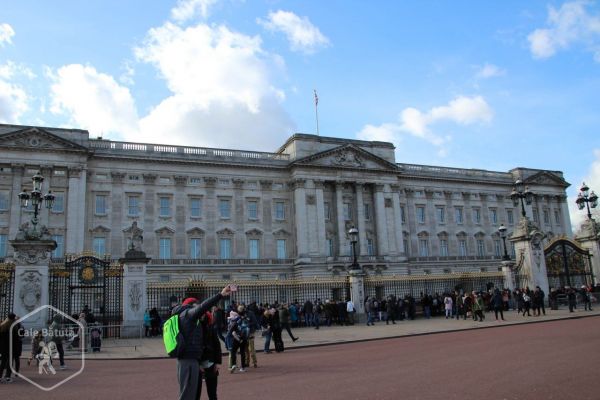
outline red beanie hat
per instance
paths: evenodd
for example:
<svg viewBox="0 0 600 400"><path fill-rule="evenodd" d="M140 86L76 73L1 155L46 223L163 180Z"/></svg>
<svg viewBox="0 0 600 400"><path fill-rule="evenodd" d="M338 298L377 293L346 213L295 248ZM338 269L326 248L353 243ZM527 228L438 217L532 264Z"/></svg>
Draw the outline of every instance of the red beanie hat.
<svg viewBox="0 0 600 400"><path fill-rule="evenodd" d="M183 301L182 305L187 305L198 302L198 300L197 298L189 297L191 298L187 298Z"/></svg>

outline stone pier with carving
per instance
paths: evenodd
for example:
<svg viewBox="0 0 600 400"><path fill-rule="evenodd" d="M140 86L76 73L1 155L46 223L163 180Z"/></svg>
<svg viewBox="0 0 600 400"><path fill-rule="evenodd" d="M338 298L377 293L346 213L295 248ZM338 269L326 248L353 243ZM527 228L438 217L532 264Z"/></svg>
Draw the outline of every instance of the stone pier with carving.
<svg viewBox="0 0 600 400"><path fill-rule="evenodd" d="M16 239L10 241L14 251L13 261L15 265L15 285L13 305L13 311L18 317L23 317L33 312L43 305L49 304L48 281L48 265L51 253L57 246L56 242L52 240L49 235L42 234L39 238L34 240L18 235ZM48 321L47 308L31 315L23 322L26 328L37 329L47 327Z"/></svg>
<svg viewBox="0 0 600 400"><path fill-rule="evenodd" d="M549 288L547 272L543 246L542 242L545 235L532 221L524 216L519 222L509 240L514 243L517 260L521 260L520 272L525 278L525 282L520 282L523 287L527 286L532 290L538 285L547 295L549 292Z"/></svg>
<svg viewBox="0 0 600 400"><path fill-rule="evenodd" d="M593 219L589 219L582 223L580 231L576 234L575 239L581 246L589 251L591 256L591 262L594 284L600 283L600 224Z"/></svg>
<svg viewBox="0 0 600 400"><path fill-rule="evenodd" d="M132 243L130 250L126 252L125 257L119 260L123 265L123 320L121 332L121 337L139 337L143 332L144 314L147 308L147 273L146 269L147 265L150 260L143 251L136 249L135 243Z"/></svg>

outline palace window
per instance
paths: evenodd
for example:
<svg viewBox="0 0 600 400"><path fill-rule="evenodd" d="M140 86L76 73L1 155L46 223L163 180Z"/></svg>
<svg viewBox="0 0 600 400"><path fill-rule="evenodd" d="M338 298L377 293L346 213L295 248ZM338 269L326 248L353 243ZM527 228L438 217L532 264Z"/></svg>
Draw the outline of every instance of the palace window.
<svg viewBox="0 0 600 400"><path fill-rule="evenodd" d="M52 239L56 242L57 246L52 252L52 257L55 258L59 258L63 257L64 253L64 236L62 235L54 235L53 234Z"/></svg>
<svg viewBox="0 0 600 400"><path fill-rule="evenodd" d="M497 257L501 256L501 245L500 240L494 240L494 253Z"/></svg>
<svg viewBox="0 0 600 400"><path fill-rule="evenodd" d="M498 221L497 214L497 210L495 209L490 209L490 215L491 223L495 225L496 225Z"/></svg>
<svg viewBox="0 0 600 400"><path fill-rule="evenodd" d="M139 202L140 199L139 196L129 196L128 199L128 215L131 216L138 216L140 211Z"/></svg>
<svg viewBox="0 0 600 400"><path fill-rule="evenodd" d="M406 223L405 214L405 208L406 207L402 206L400 208L401 217L401 221L402 223Z"/></svg>
<svg viewBox="0 0 600 400"><path fill-rule="evenodd" d="M331 212L330 203L328 202L324 202L324 217L326 221L329 221L331 217Z"/></svg>
<svg viewBox="0 0 600 400"><path fill-rule="evenodd" d="M285 203L281 201L277 201L279 202L275 202L275 219L278 220L284 220L285 218Z"/></svg>
<svg viewBox="0 0 600 400"><path fill-rule="evenodd" d="M474 208L473 211L473 217L474 223L479 224L481 223L481 210L478 208Z"/></svg>
<svg viewBox="0 0 600 400"><path fill-rule="evenodd" d="M199 198L191 198L190 201L190 216L193 218L197 218L201 217L202 213L202 200Z"/></svg>
<svg viewBox="0 0 600 400"><path fill-rule="evenodd" d="M550 224L550 218L549 211L546 209L544 209L543 212L543 219L545 224Z"/></svg>
<svg viewBox="0 0 600 400"><path fill-rule="evenodd" d="M484 240L480 239L478 239L477 242L477 255L481 257L484 256L485 252L485 247Z"/></svg>
<svg viewBox="0 0 600 400"><path fill-rule="evenodd" d="M467 249L466 240L462 239L460 240L459 241L459 255L463 257L467 256Z"/></svg>
<svg viewBox="0 0 600 400"><path fill-rule="evenodd" d="M375 254L374 243L373 239L367 239L367 255L372 256Z"/></svg>
<svg viewBox="0 0 600 400"><path fill-rule="evenodd" d="M105 195L96 195L95 198L95 214L100 215L105 215L107 212L107 196Z"/></svg>
<svg viewBox="0 0 600 400"><path fill-rule="evenodd" d="M51 212L56 213L63 213L64 211L64 194L63 192L59 192L57 193L53 193L55 197L55 198ZM1 205L0 208L1 210Z"/></svg>
<svg viewBox="0 0 600 400"><path fill-rule="evenodd" d="M160 197L159 200L159 216L162 217L170 217L171 215L171 198L169 197Z"/></svg>
<svg viewBox="0 0 600 400"><path fill-rule="evenodd" d="M334 255L334 243L333 239L327 239L326 242L328 254L329 257L333 257Z"/></svg>
<svg viewBox="0 0 600 400"><path fill-rule="evenodd" d="M220 218L225 219L229 219L231 214L231 207L230 200L228 199L220 199L219 202L219 208Z"/></svg>
<svg viewBox="0 0 600 400"><path fill-rule="evenodd" d="M514 224L514 217L513 210L507 210L507 218L508 222L510 225Z"/></svg>
<svg viewBox="0 0 600 400"><path fill-rule="evenodd" d="M248 201L247 208L248 206L248 218L251 219L258 219L258 202L256 201Z"/></svg>
<svg viewBox="0 0 600 400"><path fill-rule="evenodd" d="M449 256L448 255L448 241L445 239L441 239L440 242L440 256L445 257Z"/></svg>
<svg viewBox="0 0 600 400"><path fill-rule="evenodd" d="M106 238L104 237L94 237L93 240L93 250L97 255L102 256L106 254Z"/></svg>
<svg viewBox="0 0 600 400"><path fill-rule="evenodd" d="M348 220L352 220L352 208L350 203L343 203L343 211L344 219L348 221Z"/></svg>
<svg viewBox="0 0 600 400"><path fill-rule="evenodd" d="M464 223L463 222L463 208L461 207L456 207L455 210L455 223L460 224Z"/></svg>
<svg viewBox="0 0 600 400"><path fill-rule="evenodd" d="M9 198L8 193L4 192L0 192L0 211L4 211L8 210L9 206Z"/></svg>
<svg viewBox="0 0 600 400"><path fill-rule="evenodd" d="M424 257L430 256L429 255L429 248L428 239L420 239L419 242L419 256Z"/></svg>
<svg viewBox="0 0 600 400"><path fill-rule="evenodd" d="M7 253L8 235L3 234L1 235L0 236L0 257L6 257L7 255Z"/></svg>
<svg viewBox="0 0 600 400"><path fill-rule="evenodd" d="M249 239L249 258L252 259L257 259L260 257L259 244L259 239Z"/></svg>
<svg viewBox="0 0 600 400"><path fill-rule="evenodd" d="M202 258L202 242L201 238L191 238L190 241L190 258L193 259L198 259Z"/></svg>
<svg viewBox="0 0 600 400"><path fill-rule="evenodd" d="M437 207L436 210L437 217L438 223L442 224L445 223L445 211L444 207Z"/></svg>
<svg viewBox="0 0 600 400"><path fill-rule="evenodd" d="M417 214L417 222L420 223L425 223L425 207L423 206L419 206L416 208Z"/></svg>
<svg viewBox="0 0 600 400"><path fill-rule="evenodd" d="M557 225L560 224L560 212L558 210L554 210L554 216L555 222Z"/></svg>
<svg viewBox="0 0 600 400"><path fill-rule="evenodd" d="M231 257L232 252L231 243L231 239L227 238L221 238L219 243L220 245L220 258L223 259L230 259Z"/></svg>
<svg viewBox="0 0 600 400"><path fill-rule="evenodd" d="M159 241L159 259L171 259L171 238L160 238Z"/></svg>
<svg viewBox="0 0 600 400"><path fill-rule="evenodd" d="M277 258L279 259L283 259L287 258L286 245L286 240L284 239L277 239L276 245L277 251Z"/></svg>
<svg viewBox="0 0 600 400"><path fill-rule="evenodd" d="M367 221L371 219L371 208L370 204L366 203L364 205L364 217Z"/></svg>

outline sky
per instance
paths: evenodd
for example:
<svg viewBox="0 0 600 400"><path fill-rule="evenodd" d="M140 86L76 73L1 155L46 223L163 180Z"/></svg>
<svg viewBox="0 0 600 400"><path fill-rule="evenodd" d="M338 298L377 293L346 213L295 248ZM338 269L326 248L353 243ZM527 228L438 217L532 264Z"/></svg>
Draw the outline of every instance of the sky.
<svg viewBox="0 0 600 400"><path fill-rule="evenodd" d="M600 3L596 1L537 1L505 0L501 2L428 0L378 1L327 0L193 0L151 1L81 0L64 1L0 0L0 123L89 129L91 136L128 141L267 151L276 151L292 133L316 133L315 89L318 97L319 135L391 142L396 146L396 162L507 171L518 166L563 171L571 187L567 190L573 223L577 225L585 215L576 209L574 201L582 181L600 191Z"/></svg>

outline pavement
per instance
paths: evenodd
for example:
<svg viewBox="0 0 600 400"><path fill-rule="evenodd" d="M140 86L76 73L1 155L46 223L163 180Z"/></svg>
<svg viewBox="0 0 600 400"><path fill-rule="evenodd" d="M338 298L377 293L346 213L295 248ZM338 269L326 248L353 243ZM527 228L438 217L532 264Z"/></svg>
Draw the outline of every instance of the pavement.
<svg viewBox="0 0 600 400"><path fill-rule="evenodd" d="M504 313L506 321L496 321L493 312L487 312L484 322L475 322L471 318L456 320L438 316L430 319L418 318L414 320L397 321L395 325L382 322L376 322L374 327L364 324L349 326L321 326L319 330L312 328L292 328L293 334L301 339L294 343L284 329L282 334L286 350L310 347L377 340L402 337L488 328L510 325L527 324L569 319L574 319L600 315L600 305L592 311L586 311L578 309L571 313L567 309L553 310L546 309L546 314L539 317L525 317L512 310ZM165 353L162 337L154 338L119 339L103 339L101 352L94 353L86 353L86 360L121 359L143 359L168 358ZM257 350L263 349L263 339L258 336L255 340Z"/></svg>
<svg viewBox="0 0 600 400"><path fill-rule="evenodd" d="M600 365L600 316L577 311L573 318L539 317L541 323L505 324L485 322L480 325L491 329L476 329L308 348L276 354L258 354L258 368L249 368L247 372L229 374L222 365L218 390L220 399L352 400L567 400L600 400L600 382L596 366ZM85 368L74 360L69 361L67 370L60 370L55 374L39 374L35 366L22 366L22 372L28 379L45 388L56 388L45 393L21 377L11 384L0 384L0 398L14 400L42 399L47 400L109 399L114 400L161 400L177 398L178 389L175 359L85 360ZM445 320L413 321L413 325L443 325ZM345 328L320 329L318 335L331 336ZM345 331L369 332L368 328L356 326ZM376 326L369 330L384 330L389 328ZM402 329L393 325L387 334L395 334L393 328ZM310 329L298 330L299 335L306 331L306 338Z"/></svg>

